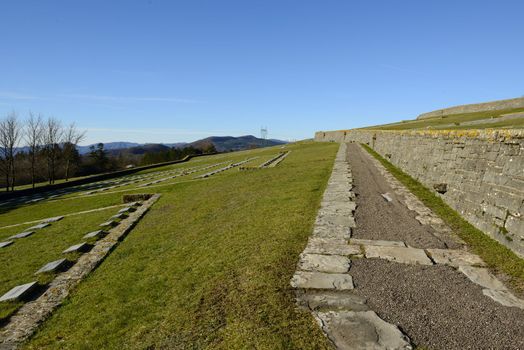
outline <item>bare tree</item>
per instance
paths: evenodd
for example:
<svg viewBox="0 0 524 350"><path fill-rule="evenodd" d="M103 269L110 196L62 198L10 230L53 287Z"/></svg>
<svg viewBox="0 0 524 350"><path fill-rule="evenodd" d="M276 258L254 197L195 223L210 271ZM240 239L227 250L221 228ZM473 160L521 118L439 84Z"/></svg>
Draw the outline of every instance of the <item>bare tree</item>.
<svg viewBox="0 0 524 350"><path fill-rule="evenodd" d="M76 147L78 143L82 141L85 137L86 133L85 131L79 131L76 127L75 123L71 123L65 131L63 141L63 152L65 163L65 180L68 181L69 177L71 163L76 153Z"/></svg>
<svg viewBox="0 0 524 350"><path fill-rule="evenodd" d="M16 112L12 112L0 122L0 156L2 163L2 167L6 180L6 191L9 191L9 187L13 192L15 184L15 149L18 145L22 134L22 128L17 116Z"/></svg>
<svg viewBox="0 0 524 350"><path fill-rule="evenodd" d="M36 169L36 165L38 154L42 146L44 129L44 122L42 117L39 113L37 117L30 111L29 116L26 122L26 126L25 139L27 145L29 149L30 167L32 188L35 188Z"/></svg>
<svg viewBox="0 0 524 350"><path fill-rule="evenodd" d="M62 140L63 133L63 129L60 121L54 118L48 118L44 125L43 140L43 149L46 157L47 163L48 178L49 184L53 184L55 182L55 178L57 162L60 150L60 143Z"/></svg>

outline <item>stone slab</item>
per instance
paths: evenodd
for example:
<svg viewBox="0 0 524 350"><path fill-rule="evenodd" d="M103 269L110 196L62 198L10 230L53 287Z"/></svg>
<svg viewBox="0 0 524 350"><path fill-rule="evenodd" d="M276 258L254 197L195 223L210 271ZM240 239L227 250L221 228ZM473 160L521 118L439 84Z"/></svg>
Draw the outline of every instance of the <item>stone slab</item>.
<svg viewBox="0 0 524 350"><path fill-rule="evenodd" d="M352 277L347 274L336 274L317 272L296 271L295 275L291 278L291 285L293 288L308 289L319 289L342 290L350 290L354 288Z"/></svg>
<svg viewBox="0 0 524 350"><path fill-rule="evenodd" d="M0 242L0 248L3 248L8 246L12 244L14 242L12 241L3 241L5 242Z"/></svg>
<svg viewBox="0 0 524 350"><path fill-rule="evenodd" d="M37 225L33 226L27 229L30 230L36 230L45 228L51 225L49 224L51 223L42 222L44 223L41 223Z"/></svg>
<svg viewBox="0 0 524 350"><path fill-rule="evenodd" d="M346 256L353 255L362 253L359 246L355 245L350 245L345 243L341 244L335 243L315 243L310 241L306 247L303 253L316 254L341 255Z"/></svg>
<svg viewBox="0 0 524 350"><path fill-rule="evenodd" d="M50 262L46 264L35 273L36 274L55 272L65 267L68 263L66 259L64 258L65 259L61 259L54 261Z"/></svg>
<svg viewBox="0 0 524 350"><path fill-rule="evenodd" d="M30 236L36 232L34 231L26 231L12 236L7 239L17 239L24 238Z"/></svg>
<svg viewBox="0 0 524 350"><path fill-rule="evenodd" d="M130 206L128 207L127 207L120 209L118 213L125 213L132 212L136 210L134 207Z"/></svg>
<svg viewBox="0 0 524 350"><path fill-rule="evenodd" d="M473 282L485 288L495 290L505 290L507 289L501 281L491 274L487 268L476 267L470 266L459 266L458 271L462 272L465 276Z"/></svg>
<svg viewBox="0 0 524 350"><path fill-rule="evenodd" d="M331 215L325 215L317 217L316 223L320 225L332 225L343 226L353 228L357 227L356 226L355 220L353 216Z"/></svg>
<svg viewBox="0 0 524 350"><path fill-rule="evenodd" d="M334 273L344 273L349 271L350 265L350 261L347 257L338 255L305 254L303 252L300 257L298 266L300 270L305 271L325 272Z"/></svg>
<svg viewBox="0 0 524 350"><path fill-rule="evenodd" d="M351 244L362 245L380 246L395 247L406 247L405 243L401 241L397 241L377 240L357 239L351 239L350 242Z"/></svg>
<svg viewBox="0 0 524 350"><path fill-rule="evenodd" d="M307 290L306 292L298 296L297 299L300 305L308 308L313 311L343 310L352 311L365 311L370 309L366 304L366 298L354 294L350 292L344 291L313 290Z"/></svg>
<svg viewBox="0 0 524 350"><path fill-rule="evenodd" d="M118 223L116 221L112 220L105 222L99 225L99 227L112 227L117 225Z"/></svg>
<svg viewBox="0 0 524 350"><path fill-rule="evenodd" d="M443 264L459 268L457 267L464 265L468 265L485 266L485 264L480 257L474 254L462 250L440 249L427 249L433 260L438 264Z"/></svg>
<svg viewBox="0 0 524 350"><path fill-rule="evenodd" d="M326 225L316 224L313 230L312 236L316 237L329 238L338 238L342 239L349 240L351 236L351 230L349 227L338 225Z"/></svg>
<svg viewBox="0 0 524 350"><path fill-rule="evenodd" d="M88 250L90 246L87 242L81 242L83 243L76 244L70 247L63 251L63 255L64 254L79 252L84 252Z"/></svg>
<svg viewBox="0 0 524 350"><path fill-rule="evenodd" d="M332 311L328 312L320 312L316 313L316 317L320 320L320 324L330 340L334 343L335 348L343 350L353 350L358 349L373 350L412 349L409 339L396 326L386 322L377 316L375 312L371 311Z"/></svg>
<svg viewBox="0 0 524 350"><path fill-rule="evenodd" d="M311 236L308 241L308 245L310 244L314 244L314 245L319 244L323 244L342 245L347 245L347 239L342 238L328 237L329 238L316 236Z"/></svg>
<svg viewBox="0 0 524 350"><path fill-rule="evenodd" d="M431 265L433 264L422 249L399 247L377 246L364 246L365 254L365 258L376 258L385 259L393 262L410 264Z"/></svg>
<svg viewBox="0 0 524 350"><path fill-rule="evenodd" d="M511 293L503 290L483 289L483 294L489 297L495 301L505 306L510 307L516 307L524 310L524 300L519 299Z"/></svg>
<svg viewBox="0 0 524 350"><path fill-rule="evenodd" d="M57 217L53 217L43 220L42 223L50 223L59 221L63 219L65 217L63 216L55 216Z"/></svg>
<svg viewBox="0 0 524 350"><path fill-rule="evenodd" d="M22 298L31 292L37 285L37 283L38 282L34 281L29 283L17 286L13 288L6 293L2 296L0 298L0 302L5 301L10 301L20 299Z"/></svg>
<svg viewBox="0 0 524 350"><path fill-rule="evenodd" d="M393 200L390 195L389 193L385 193L380 195L388 202L392 202Z"/></svg>
<svg viewBox="0 0 524 350"><path fill-rule="evenodd" d="M112 216L111 217L110 219L123 219L128 216L124 213L119 213L117 214L116 214Z"/></svg>
<svg viewBox="0 0 524 350"><path fill-rule="evenodd" d="M108 234L106 231L102 230L98 230L96 231L90 232L83 236L84 239L99 238L103 237Z"/></svg>

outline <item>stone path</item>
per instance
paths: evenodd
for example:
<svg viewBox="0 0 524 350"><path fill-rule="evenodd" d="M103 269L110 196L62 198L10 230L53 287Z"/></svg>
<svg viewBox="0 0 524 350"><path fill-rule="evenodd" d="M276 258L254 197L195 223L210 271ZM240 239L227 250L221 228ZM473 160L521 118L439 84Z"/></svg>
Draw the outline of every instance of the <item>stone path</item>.
<svg viewBox="0 0 524 350"><path fill-rule="evenodd" d="M524 301L518 298L486 268L484 262L476 255L470 252L462 241L452 233L448 226L401 184L377 161L358 146L342 144L336 158L334 168L322 201L313 232L304 251L301 255L291 285L297 289L297 303L312 312L327 337L338 349L409 349L415 345L438 349L487 348L524 348ZM346 160L346 149L351 161L351 171Z"/></svg>

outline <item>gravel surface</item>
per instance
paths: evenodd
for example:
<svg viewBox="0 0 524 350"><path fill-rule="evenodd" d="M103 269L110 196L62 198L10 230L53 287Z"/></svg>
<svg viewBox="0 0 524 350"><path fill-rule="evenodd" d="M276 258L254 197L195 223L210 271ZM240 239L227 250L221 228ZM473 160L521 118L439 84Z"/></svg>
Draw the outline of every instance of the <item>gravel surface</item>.
<svg viewBox="0 0 524 350"><path fill-rule="evenodd" d="M472 283L462 274L450 267L444 266L423 266L399 264L377 259L354 259L350 271L356 287L354 293L367 298L369 307L386 321L398 325L410 338L415 345L430 349L524 349L524 310L502 306L483 295L480 287Z"/></svg>
<svg viewBox="0 0 524 350"><path fill-rule="evenodd" d="M434 229L427 225L422 225L415 219L416 213L410 210L397 200L394 191L388 184L386 180L363 152L366 152L358 144L348 144L348 157L354 180L354 190L356 197L357 208L355 212L355 218L357 225L353 235L354 238L379 240L392 240L403 241L410 246L418 248L448 248L456 244L452 242L446 242L434 235ZM380 194L388 193L394 201L388 203Z"/></svg>

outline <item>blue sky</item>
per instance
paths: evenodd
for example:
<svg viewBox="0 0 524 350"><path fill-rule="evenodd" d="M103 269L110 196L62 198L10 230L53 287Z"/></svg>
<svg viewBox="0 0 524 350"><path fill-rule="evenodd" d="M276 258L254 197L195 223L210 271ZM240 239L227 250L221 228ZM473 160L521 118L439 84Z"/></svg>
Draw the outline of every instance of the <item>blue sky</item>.
<svg viewBox="0 0 524 350"><path fill-rule="evenodd" d="M159 142L189 141L212 135L258 135L261 125L268 126L270 138L293 139L312 138L314 131L357 127L412 118L423 112L451 105L524 96L524 1L333 1L283 0L93 1L6 1L0 2L0 117L15 109L24 118L30 110L71 122L89 131L85 143L116 141Z"/></svg>

